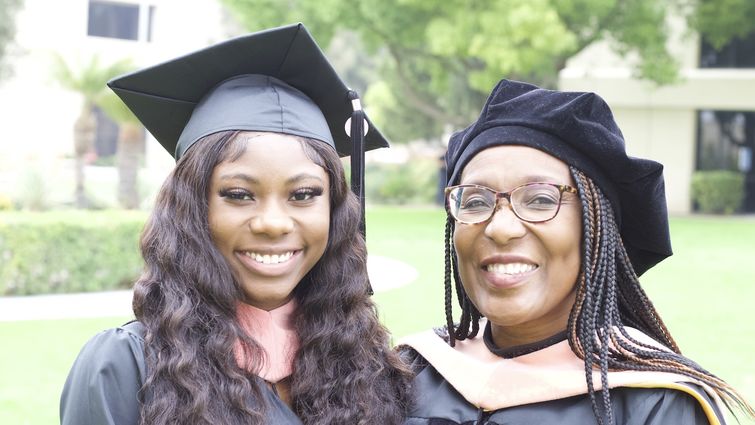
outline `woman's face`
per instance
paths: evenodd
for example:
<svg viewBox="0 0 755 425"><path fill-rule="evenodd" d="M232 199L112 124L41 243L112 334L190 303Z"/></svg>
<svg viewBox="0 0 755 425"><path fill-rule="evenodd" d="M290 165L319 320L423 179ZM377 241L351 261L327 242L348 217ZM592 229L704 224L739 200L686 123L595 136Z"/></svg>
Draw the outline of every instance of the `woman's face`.
<svg viewBox="0 0 755 425"><path fill-rule="evenodd" d="M581 212L577 194L563 193L561 207L556 217L547 222L535 224L522 221L515 216L505 199L499 200L499 209L488 221L477 224L456 223L453 241L459 262L459 272L466 292L479 311L490 320L493 326L505 329L512 335L532 335L532 341L550 336L566 328L569 313L574 301L575 284L580 268ZM509 191L522 184L533 182L547 182L575 186L567 165L554 157L536 149L522 146L497 146L480 151L466 166L461 176L461 184L476 184L486 186L497 191Z"/></svg>
<svg viewBox="0 0 755 425"><path fill-rule="evenodd" d="M261 309L269 310L279 307L291 299L293 290L323 255L328 241L330 214L329 178L325 170L310 160L305 154L298 140L292 136L274 133L256 133L252 135L241 133L246 150L238 159L220 163L214 168L209 187L208 200L209 205L208 218L211 235L215 244L227 261L246 296L246 302Z"/></svg>

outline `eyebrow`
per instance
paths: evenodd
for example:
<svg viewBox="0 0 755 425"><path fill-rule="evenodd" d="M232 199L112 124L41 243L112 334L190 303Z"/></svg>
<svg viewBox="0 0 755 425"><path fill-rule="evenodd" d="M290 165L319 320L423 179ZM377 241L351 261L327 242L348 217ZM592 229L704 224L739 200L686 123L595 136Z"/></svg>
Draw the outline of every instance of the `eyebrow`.
<svg viewBox="0 0 755 425"><path fill-rule="evenodd" d="M299 182L299 181L309 179L314 179L324 183L323 179L320 177L316 175L308 173L304 172L306 173L301 173L293 176L287 179L286 182L288 184Z"/></svg>
<svg viewBox="0 0 755 425"><path fill-rule="evenodd" d="M258 184L259 180L256 178L244 173L235 173L233 174L226 174L220 176L220 180L226 181L229 180L242 180L248 183L253 184Z"/></svg>
<svg viewBox="0 0 755 425"><path fill-rule="evenodd" d="M260 184L260 180L248 174L242 173L235 173L231 174L220 175L220 179L224 181L233 180L241 180L246 182L250 184ZM324 183L323 179L316 175L308 173L301 173L286 179L286 184L290 184L298 182L302 180L310 179L314 179Z"/></svg>

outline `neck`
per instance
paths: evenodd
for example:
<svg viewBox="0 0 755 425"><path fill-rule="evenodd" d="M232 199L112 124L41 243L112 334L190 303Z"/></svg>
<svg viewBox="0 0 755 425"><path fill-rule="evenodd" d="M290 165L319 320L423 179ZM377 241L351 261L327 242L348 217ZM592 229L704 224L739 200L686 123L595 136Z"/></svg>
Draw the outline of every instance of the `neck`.
<svg viewBox="0 0 755 425"><path fill-rule="evenodd" d="M488 317L491 327L492 339L496 346L502 349L506 349L517 346L535 343L546 339L566 330L573 303L574 302L563 303L563 307L550 312L546 315L535 320L520 324L511 325L497 321L494 317ZM572 293L573 298L576 293Z"/></svg>
<svg viewBox="0 0 755 425"><path fill-rule="evenodd" d="M546 339L566 330L566 325L558 327L554 327L531 330L524 330L513 328L509 328L498 326L491 322L491 328L492 338L496 346L503 349L508 349L513 347L535 343Z"/></svg>

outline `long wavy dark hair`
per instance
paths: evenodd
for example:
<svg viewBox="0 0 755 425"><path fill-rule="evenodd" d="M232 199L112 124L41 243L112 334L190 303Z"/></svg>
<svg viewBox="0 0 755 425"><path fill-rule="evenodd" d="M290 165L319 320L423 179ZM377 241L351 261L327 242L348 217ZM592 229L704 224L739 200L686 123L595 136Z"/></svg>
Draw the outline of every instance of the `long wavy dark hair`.
<svg viewBox="0 0 755 425"><path fill-rule="evenodd" d="M599 424L613 424L608 377L609 370L633 370L677 373L696 379L710 386L721 398L730 411L735 406L751 417L755 417L755 411L737 391L728 384L683 355L658 313L642 288L623 244L610 202L594 182L577 168L570 167L579 192L582 209L582 243L581 268L576 285L576 299L571 311L567 327L568 342L573 352L584 361L586 381L594 414ZM445 232L445 312L450 346L456 341L475 337L479 331L479 320L483 317L465 293L458 270L458 258L451 245L455 221L448 214ZM627 333L625 326L636 328L671 350L666 350L640 342ZM462 311L459 325L454 325L452 309L452 279ZM601 395L603 409L599 406L593 380L592 370L596 367L600 370L602 388Z"/></svg>
<svg viewBox="0 0 755 425"><path fill-rule="evenodd" d="M236 160L245 150L236 130L212 134L198 142L181 158L161 189L141 239L141 250L146 264L145 270L135 286L133 305L135 316L146 326L145 347L147 374L141 393L141 424L262 424L266 408L261 396L260 385L266 385L254 372L240 369L230 348L240 341L248 359L262 360L264 351L237 323L235 305L245 297L224 258L212 242L208 222L208 188L213 169L219 162ZM298 304L293 320L301 342L290 381L291 408L305 424L396 424L402 421L407 410L409 372L389 346L389 335L379 322L374 304L368 294L365 242L359 231L359 202L347 187L342 166L335 150L321 142L299 137L304 153L327 172L329 178L331 210L329 237L324 255L293 292Z"/></svg>

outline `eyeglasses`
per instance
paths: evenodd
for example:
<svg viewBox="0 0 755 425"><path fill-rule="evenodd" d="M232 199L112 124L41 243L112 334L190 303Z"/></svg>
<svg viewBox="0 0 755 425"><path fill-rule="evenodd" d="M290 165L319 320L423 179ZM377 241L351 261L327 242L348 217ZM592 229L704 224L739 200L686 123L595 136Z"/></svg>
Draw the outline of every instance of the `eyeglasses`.
<svg viewBox="0 0 755 425"><path fill-rule="evenodd" d="M502 198L509 200L509 207L520 220L531 223L539 223L546 222L554 218L560 209L563 193L567 192L575 194L579 192L572 186L541 182L536 182L518 186L507 192L498 192L482 185L459 185L445 188L447 210L456 221L465 224L476 224L484 222L491 218L497 209L498 201Z"/></svg>

